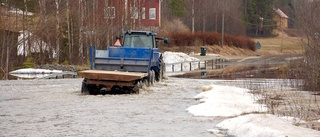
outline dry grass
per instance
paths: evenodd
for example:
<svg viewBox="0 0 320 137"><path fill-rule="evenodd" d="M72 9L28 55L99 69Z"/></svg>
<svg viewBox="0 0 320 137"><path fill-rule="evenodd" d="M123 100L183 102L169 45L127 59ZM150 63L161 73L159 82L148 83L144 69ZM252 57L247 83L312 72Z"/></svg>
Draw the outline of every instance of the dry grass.
<svg viewBox="0 0 320 137"><path fill-rule="evenodd" d="M310 92L304 91L299 90L295 88L286 88L286 86L280 88L274 88L267 83L263 83L259 86L254 88L252 87L247 83L249 87L247 88L253 89L251 93L257 94L258 98L260 98L258 102L267 105L269 113L280 116L289 116L297 118L296 125L302 126L320 131L320 123L315 121L319 120L320 112L319 113L320 105L319 107L320 101L316 95L312 95ZM297 86L295 80L288 81L293 87ZM262 99L258 96L263 96ZM303 120L307 122L299 121Z"/></svg>
<svg viewBox="0 0 320 137"><path fill-rule="evenodd" d="M270 38L255 38L254 41L256 42L260 42L260 43L262 46L260 50L258 51L263 52L268 52L276 54L287 53L300 53L303 51L303 47L301 41L301 37L291 37L284 33L279 33L279 35L278 37ZM282 51L281 53L281 49L282 47Z"/></svg>
<svg viewBox="0 0 320 137"><path fill-rule="evenodd" d="M203 45L202 42L196 41L194 46L165 46L165 45L160 47L161 51L168 51L181 52L188 53L192 52L196 53L200 53L200 47L202 46L206 46L207 48L207 53L218 54L228 57L233 56L244 56L265 55L273 55L284 54L293 53L291 54L303 53L303 48L301 42L301 37L289 37L288 35L284 34L282 36L281 32L278 37L270 38L254 38L253 41L258 42L262 45L261 49L254 51L248 49L244 49L235 47L225 46L222 47L217 45ZM281 44L282 46L282 53L281 50Z"/></svg>

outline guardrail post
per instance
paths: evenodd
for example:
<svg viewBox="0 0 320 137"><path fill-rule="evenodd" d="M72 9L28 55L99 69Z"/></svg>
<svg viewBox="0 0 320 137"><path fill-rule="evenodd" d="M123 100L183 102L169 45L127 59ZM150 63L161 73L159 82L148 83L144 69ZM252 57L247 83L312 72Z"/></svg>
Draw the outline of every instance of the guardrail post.
<svg viewBox="0 0 320 137"><path fill-rule="evenodd" d="M207 69L207 61L204 61L205 64L204 69Z"/></svg>
<svg viewBox="0 0 320 137"><path fill-rule="evenodd" d="M201 70L201 75L202 77L206 77L206 70L204 69Z"/></svg>
<svg viewBox="0 0 320 137"><path fill-rule="evenodd" d="M214 59L210 60L212 61L212 69L214 69Z"/></svg>
<svg viewBox="0 0 320 137"><path fill-rule="evenodd" d="M214 68L219 69L219 65L217 65L219 62L219 58L216 58L216 59L215 63L216 61L215 65L216 67Z"/></svg>

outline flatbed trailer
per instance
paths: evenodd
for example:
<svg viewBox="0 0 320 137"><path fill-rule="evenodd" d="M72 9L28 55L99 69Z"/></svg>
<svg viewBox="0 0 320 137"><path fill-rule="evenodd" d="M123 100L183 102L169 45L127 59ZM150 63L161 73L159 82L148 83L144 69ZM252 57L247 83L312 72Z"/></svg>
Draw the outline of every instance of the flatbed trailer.
<svg viewBox="0 0 320 137"><path fill-rule="evenodd" d="M107 93L113 91L113 92L126 93L138 93L140 88L142 87L142 84L146 83L148 78L148 73L128 72L111 71L97 70L84 70L86 71L82 71L78 72L78 75L84 78L85 78L82 84L81 92L84 93L94 94L103 93L101 94Z"/></svg>
<svg viewBox="0 0 320 137"><path fill-rule="evenodd" d="M129 72L127 72L112 71L96 70L84 70L86 71L81 71L77 74L80 76L84 78L90 79L101 80L119 81L127 82L131 81L138 80L142 79L148 76L148 73Z"/></svg>

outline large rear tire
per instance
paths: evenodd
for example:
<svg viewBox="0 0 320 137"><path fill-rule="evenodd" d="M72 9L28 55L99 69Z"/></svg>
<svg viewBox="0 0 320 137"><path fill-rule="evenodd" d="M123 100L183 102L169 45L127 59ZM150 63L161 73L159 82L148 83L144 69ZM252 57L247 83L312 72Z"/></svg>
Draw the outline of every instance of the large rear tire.
<svg viewBox="0 0 320 137"><path fill-rule="evenodd" d="M164 65L162 54L159 59L159 65L157 70L155 70L155 78L157 82L158 80L158 82L163 80L164 76L164 73L165 69L164 71L165 67L165 63Z"/></svg>
<svg viewBox="0 0 320 137"><path fill-rule="evenodd" d="M153 70L150 70L149 72L149 76L148 80L149 86L153 85L154 84L155 74Z"/></svg>

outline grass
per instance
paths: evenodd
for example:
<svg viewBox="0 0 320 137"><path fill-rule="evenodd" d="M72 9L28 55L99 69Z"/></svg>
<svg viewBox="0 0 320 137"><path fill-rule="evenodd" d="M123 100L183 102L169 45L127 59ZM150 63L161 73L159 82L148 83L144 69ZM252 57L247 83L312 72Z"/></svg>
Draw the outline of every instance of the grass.
<svg viewBox="0 0 320 137"><path fill-rule="evenodd" d="M301 42L301 38L299 37L291 37L284 35L279 35L278 37L270 38L255 38L254 41L256 42L260 42L262 51L266 51L281 52L281 45L282 47L283 52L299 52L303 51L303 47Z"/></svg>

